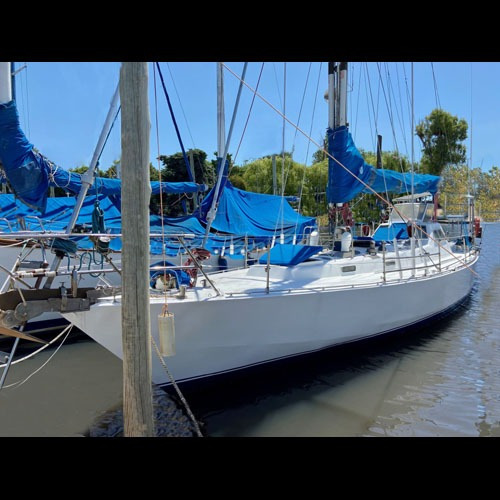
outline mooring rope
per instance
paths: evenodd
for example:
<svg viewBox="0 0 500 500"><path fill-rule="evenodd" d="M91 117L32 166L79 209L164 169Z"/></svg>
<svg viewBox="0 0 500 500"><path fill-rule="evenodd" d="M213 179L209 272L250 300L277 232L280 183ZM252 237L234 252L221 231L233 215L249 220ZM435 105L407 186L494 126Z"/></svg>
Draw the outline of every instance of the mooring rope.
<svg viewBox="0 0 500 500"><path fill-rule="evenodd" d="M200 427L185 398L179 388L174 378L170 372L165 362L152 335L151 337L151 341L155 349L157 355L164 369L171 381L188 414L194 425L197 433L198 437L203 437Z"/></svg>

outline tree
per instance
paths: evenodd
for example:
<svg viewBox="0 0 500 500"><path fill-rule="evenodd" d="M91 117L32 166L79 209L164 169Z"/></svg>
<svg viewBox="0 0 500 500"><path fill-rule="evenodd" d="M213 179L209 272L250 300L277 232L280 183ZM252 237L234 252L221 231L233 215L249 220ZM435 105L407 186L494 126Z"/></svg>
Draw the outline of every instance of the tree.
<svg viewBox="0 0 500 500"><path fill-rule="evenodd" d="M185 182L189 181L189 176L182 151L171 155L160 155L160 159L163 165L161 172L162 181L169 182ZM190 154L192 153L195 173L195 182L201 184L205 184L212 188L216 181L215 171L212 162L207 161L207 154L203 151L199 149L191 149L186 152L189 161ZM172 195L164 195L164 203L163 203L165 214L172 217L184 214L184 204L187 211L191 213L194 208L192 198L184 195L170 194Z"/></svg>
<svg viewBox="0 0 500 500"><path fill-rule="evenodd" d="M411 169L411 162L407 157L402 155L396 151L382 151L382 168L392 170L399 172L409 172ZM377 159L376 153L364 151L363 149L359 149L359 150L365 161L368 165L376 166Z"/></svg>
<svg viewBox="0 0 500 500"><path fill-rule="evenodd" d="M467 214L467 200L466 196L470 193L475 197L476 212L479 212L485 221L496 221L500 219L500 169L494 165L489 172L485 172L478 168L470 169L465 165L454 165L446 168L443 173L443 179L441 187L440 203L448 214Z"/></svg>
<svg viewBox="0 0 500 500"><path fill-rule="evenodd" d="M117 174L121 160L119 159L115 159L117 160L114 160L111 166L103 173L103 177L110 178L117 178Z"/></svg>
<svg viewBox="0 0 500 500"><path fill-rule="evenodd" d="M272 155L268 155L245 165L244 172L242 176L249 191L268 194L273 194ZM285 153L284 164L284 170L285 186L284 195L297 195L300 193L302 184L304 177L304 165L293 161L290 153ZM277 194L282 194L283 164L283 156L276 155L276 178Z"/></svg>
<svg viewBox="0 0 500 500"><path fill-rule="evenodd" d="M236 174L230 174L229 179L232 185L236 188L243 190L247 190L247 187L244 179L243 176Z"/></svg>
<svg viewBox="0 0 500 500"><path fill-rule="evenodd" d="M160 155L160 159L164 167L161 172L163 180L170 182L184 182L189 181L189 176L182 151L171 155ZM208 162L206 153L199 149L189 149L186 153L189 162L190 153L193 154L195 177L197 183L204 183L211 187L216 183L216 177L213 162Z"/></svg>
<svg viewBox="0 0 500 500"><path fill-rule="evenodd" d="M304 215L315 216L321 215L327 213L326 190L328 175L328 160L323 160L323 161L315 163L311 166L307 167L305 173L305 180L301 196L301 210Z"/></svg>
<svg viewBox="0 0 500 500"><path fill-rule="evenodd" d="M466 162L466 146L460 143L467 138L467 132L468 126L466 121L439 109L434 109L425 119L416 126L416 134L423 144L421 164L423 173L439 175L447 165L462 163Z"/></svg>

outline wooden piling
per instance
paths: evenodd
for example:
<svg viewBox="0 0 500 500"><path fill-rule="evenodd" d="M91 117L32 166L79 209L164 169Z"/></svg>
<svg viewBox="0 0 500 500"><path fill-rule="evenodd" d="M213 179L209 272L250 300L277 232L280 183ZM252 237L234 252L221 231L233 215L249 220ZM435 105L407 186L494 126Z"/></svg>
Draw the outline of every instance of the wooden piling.
<svg viewBox="0 0 500 500"><path fill-rule="evenodd" d="M124 437L150 437L154 435L152 392L152 371L150 331L149 276L149 205L151 191L149 177L150 150L149 146L150 120L148 97L148 63L138 62L123 62L120 70L122 196L122 226L123 236L122 259L122 331L123 353L123 397Z"/></svg>

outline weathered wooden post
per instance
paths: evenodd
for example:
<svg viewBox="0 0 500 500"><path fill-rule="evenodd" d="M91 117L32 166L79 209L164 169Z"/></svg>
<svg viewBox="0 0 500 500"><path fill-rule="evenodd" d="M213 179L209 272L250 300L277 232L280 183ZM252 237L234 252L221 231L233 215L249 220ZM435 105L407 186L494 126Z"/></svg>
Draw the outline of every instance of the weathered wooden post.
<svg viewBox="0 0 500 500"><path fill-rule="evenodd" d="M122 172L122 225L123 237L122 260L122 332L123 354L123 396L124 436L129 437L150 437L155 435L153 419L150 326L149 281L149 206L151 191L149 175L150 150L149 146L150 120L148 100L148 67L146 62L122 62L120 76Z"/></svg>

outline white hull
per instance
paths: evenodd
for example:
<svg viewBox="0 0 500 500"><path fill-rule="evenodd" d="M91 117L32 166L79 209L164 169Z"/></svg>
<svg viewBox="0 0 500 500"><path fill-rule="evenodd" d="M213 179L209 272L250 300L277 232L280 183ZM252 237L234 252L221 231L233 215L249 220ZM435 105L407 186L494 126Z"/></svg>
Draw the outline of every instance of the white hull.
<svg viewBox="0 0 500 500"><path fill-rule="evenodd" d="M399 329L438 315L466 297L472 288L473 274L467 267L453 266L459 269L424 276L385 283L381 282L379 273L372 273L371 280L350 285L347 277L324 278L329 263L303 263L295 268L272 267L271 273L298 275L302 266L310 266L304 272L304 276L316 265L318 279L299 284L300 277L291 290L283 288L287 283L286 276L279 275L274 282L271 278L271 294L264 291L265 276L264 266L255 266L249 270L225 273L215 280L224 294L218 297L212 289L190 290L184 300L168 298L168 308L175 316L176 355L164 359L176 381L186 381L315 351L340 344L364 339ZM117 299L102 299L88 311L64 314L66 318L118 357L122 358L121 317L121 300ZM151 333L159 346L157 318L164 306L164 297L151 298ZM153 349L153 381L158 384L171 383L158 357ZM231 280L241 281L243 276L247 281L246 293L231 292ZM474 265L477 257L471 257L468 265Z"/></svg>

